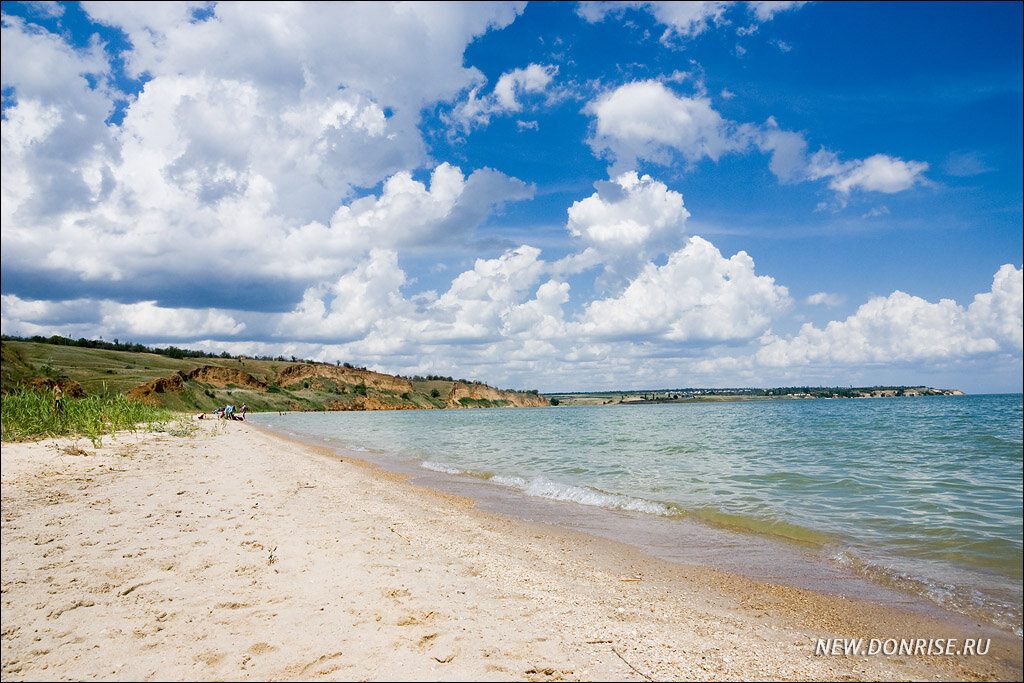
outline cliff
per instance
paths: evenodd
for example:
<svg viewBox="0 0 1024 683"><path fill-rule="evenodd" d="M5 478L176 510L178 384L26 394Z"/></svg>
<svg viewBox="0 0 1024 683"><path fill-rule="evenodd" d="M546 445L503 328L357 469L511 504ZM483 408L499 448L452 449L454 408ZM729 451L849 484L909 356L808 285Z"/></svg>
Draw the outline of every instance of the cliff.
<svg viewBox="0 0 1024 683"><path fill-rule="evenodd" d="M467 384L462 382L455 382L452 387L446 399L445 406L449 408L492 407L506 406L513 407L541 407L549 404L548 400L536 393L499 390L484 384L476 383Z"/></svg>
<svg viewBox="0 0 1024 683"><path fill-rule="evenodd" d="M297 364L288 366L281 371L278 377L278 384L283 387L289 387L308 380L330 379L337 383L356 386L363 385L368 388L393 393L399 395L413 392L413 385L406 379L367 370L320 364Z"/></svg>

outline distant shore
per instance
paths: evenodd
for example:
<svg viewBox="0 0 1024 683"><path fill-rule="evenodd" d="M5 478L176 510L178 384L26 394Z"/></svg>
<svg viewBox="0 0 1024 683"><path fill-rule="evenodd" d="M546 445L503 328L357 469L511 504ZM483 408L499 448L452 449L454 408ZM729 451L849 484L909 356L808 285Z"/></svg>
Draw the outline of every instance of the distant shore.
<svg viewBox="0 0 1024 683"><path fill-rule="evenodd" d="M860 398L883 398L949 396L964 396L964 392L957 389L939 389L923 386L880 386L876 387L807 387L776 390L744 388L740 389L666 389L657 390L557 393L544 394L555 405L644 405L674 403L709 403L755 401Z"/></svg>
<svg viewBox="0 0 1024 683"><path fill-rule="evenodd" d="M1021 674L1021 639L956 618L938 619L790 587L768 585L718 571L656 560L627 546L559 528L518 521L476 510L470 501L424 489L351 457L289 441L238 421L189 422L172 433L121 434L103 439L102 447L66 439L2 445L3 597L2 671L5 681L59 678L129 680L172 679L649 680L794 679L1018 679ZM907 638L962 645L970 638L987 643L986 655L887 655L880 650ZM879 642L878 654L832 654L853 644Z"/></svg>

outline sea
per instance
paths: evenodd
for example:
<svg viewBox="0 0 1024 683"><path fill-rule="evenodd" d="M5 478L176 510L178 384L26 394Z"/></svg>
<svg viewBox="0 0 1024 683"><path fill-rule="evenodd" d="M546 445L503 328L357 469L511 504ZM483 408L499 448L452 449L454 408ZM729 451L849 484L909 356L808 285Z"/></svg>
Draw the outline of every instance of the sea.
<svg viewBox="0 0 1024 683"><path fill-rule="evenodd" d="M739 573L758 579L927 610L931 607L985 622L1019 637L1022 632L1022 470L1024 428L1021 394L854 399L753 401L529 408L258 414L250 419L275 432L356 456L387 469L409 473L417 483L475 499L480 508L528 520L551 523L626 543L657 557Z"/></svg>

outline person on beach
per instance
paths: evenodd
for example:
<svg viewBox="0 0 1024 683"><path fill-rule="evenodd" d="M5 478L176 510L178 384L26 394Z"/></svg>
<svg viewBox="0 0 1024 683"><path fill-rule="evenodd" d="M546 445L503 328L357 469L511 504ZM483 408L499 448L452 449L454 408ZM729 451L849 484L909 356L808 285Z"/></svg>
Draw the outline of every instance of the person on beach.
<svg viewBox="0 0 1024 683"><path fill-rule="evenodd" d="M244 421L245 417L245 414L247 410L247 405L243 404L240 409L239 414L235 418L240 421Z"/></svg>
<svg viewBox="0 0 1024 683"><path fill-rule="evenodd" d="M59 383L56 383L54 387L54 413L59 416L63 413L63 405L64 393Z"/></svg>

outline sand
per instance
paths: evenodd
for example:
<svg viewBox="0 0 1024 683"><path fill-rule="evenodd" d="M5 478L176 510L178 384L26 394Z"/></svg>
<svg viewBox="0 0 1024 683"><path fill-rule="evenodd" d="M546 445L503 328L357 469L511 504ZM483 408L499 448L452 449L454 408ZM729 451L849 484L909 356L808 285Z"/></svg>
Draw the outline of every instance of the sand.
<svg viewBox="0 0 1024 683"><path fill-rule="evenodd" d="M474 509L471 501L431 491L349 457L289 441L241 422L201 421L171 433L118 434L96 447L88 441L52 440L2 446L2 679L196 680L413 680L1020 679L1021 638L961 620L930 617L650 558L632 547L551 526L512 520ZM818 638L991 638L986 656L855 656L814 654Z"/></svg>

